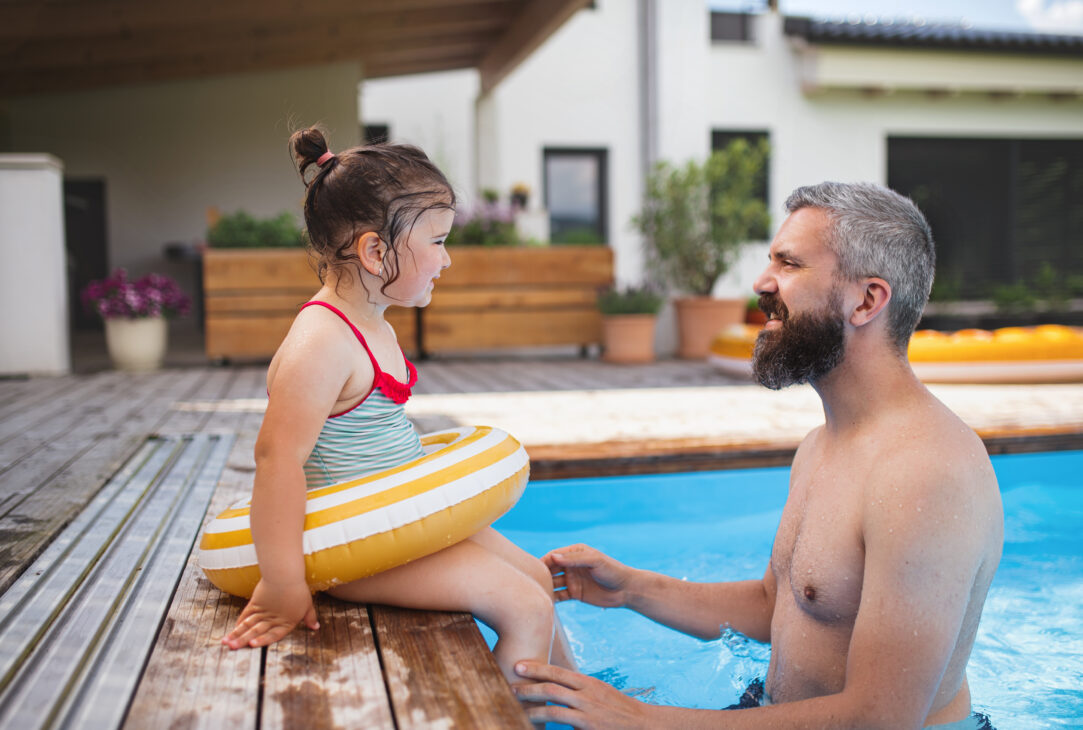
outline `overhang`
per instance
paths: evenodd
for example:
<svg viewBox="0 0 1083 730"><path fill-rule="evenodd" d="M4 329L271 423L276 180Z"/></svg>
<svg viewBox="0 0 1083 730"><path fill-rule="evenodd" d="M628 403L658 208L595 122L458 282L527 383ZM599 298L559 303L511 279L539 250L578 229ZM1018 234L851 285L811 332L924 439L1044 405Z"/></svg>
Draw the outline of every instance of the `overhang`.
<svg viewBox="0 0 1083 730"><path fill-rule="evenodd" d="M188 0L179 3L156 0L106 0L67 2L40 0L11 0L0 4L0 98L158 82L358 60L365 79L469 68L479 69L483 93L491 89L589 0L260 0Z"/></svg>

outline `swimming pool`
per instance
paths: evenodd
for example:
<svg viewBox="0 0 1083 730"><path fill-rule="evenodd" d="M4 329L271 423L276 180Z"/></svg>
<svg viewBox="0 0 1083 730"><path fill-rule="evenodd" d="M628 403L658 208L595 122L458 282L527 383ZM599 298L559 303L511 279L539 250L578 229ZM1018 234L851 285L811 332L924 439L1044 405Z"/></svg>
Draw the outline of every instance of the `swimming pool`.
<svg viewBox="0 0 1083 730"><path fill-rule="evenodd" d="M988 713L998 729L1083 726L1083 451L996 456L993 460L1003 496L1006 523L1004 554L989 595L968 670L975 709ZM629 564L697 581L757 578L762 575L787 491L788 468L776 468L682 474L532 482L518 505L494 526L535 556L576 541L590 544ZM751 679L765 675L770 648L734 633L708 643L668 630L630 611L601 609L568 601L558 606L581 669L651 703L720 708L735 701Z"/></svg>

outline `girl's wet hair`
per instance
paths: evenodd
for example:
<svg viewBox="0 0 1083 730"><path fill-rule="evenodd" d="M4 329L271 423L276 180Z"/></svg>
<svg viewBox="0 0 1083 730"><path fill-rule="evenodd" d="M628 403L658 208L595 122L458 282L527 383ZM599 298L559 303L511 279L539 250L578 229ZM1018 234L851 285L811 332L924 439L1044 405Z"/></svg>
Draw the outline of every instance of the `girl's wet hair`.
<svg viewBox="0 0 1083 730"><path fill-rule="evenodd" d="M296 131L290 138L290 148L305 186L304 212L309 248L317 260L317 272L322 283L328 270L333 270L341 277L356 273L360 281L360 261L356 247L357 240L366 232L376 232L388 247L383 263L385 275L381 293L398 278L400 271L400 247L422 214L433 209L454 209L456 201L454 192L446 177L418 147L401 144L377 144L354 147L331 156L323 133L317 127Z"/></svg>

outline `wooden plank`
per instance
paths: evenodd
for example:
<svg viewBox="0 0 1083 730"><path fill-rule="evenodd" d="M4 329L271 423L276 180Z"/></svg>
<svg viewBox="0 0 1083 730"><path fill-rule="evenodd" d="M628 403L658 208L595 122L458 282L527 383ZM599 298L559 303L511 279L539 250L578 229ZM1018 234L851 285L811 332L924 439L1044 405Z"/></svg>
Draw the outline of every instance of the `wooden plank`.
<svg viewBox="0 0 1083 730"><path fill-rule="evenodd" d="M68 376L49 376L44 377L10 378L0 379L0 423L4 424L15 415L36 409L67 390L80 384L79 379Z"/></svg>
<svg viewBox="0 0 1083 730"><path fill-rule="evenodd" d="M549 345L591 345L601 341L601 314L595 309L532 312L528 311L434 312L426 314L423 344L427 351Z"/></svg>
<svg viewBox="0 0 1083 730"><path fill-rule="evenodd" d="M109 728L119 723L190 549L230 445L230 438L197 436L188 438L156 439L152 451L140 459L133 475L122 472L120 489L107 491L102 501L95 501L5 595L2 644L13 648L3 655L14 659L14 669L7 667L0 705L0 724L22 727L47 726Z"/></svg>
<svg viewBox="0 0 1083 730"><path fill-rule="evenodd" d="M207 293L204 300L204 311L207 316L257 314L270 314L297 313L302 305L311 299L316 290L306 290L294 292L262 293L240 293L236 291Z"/></svg>
<svg viewBox="0 0 1083 730"><path fill-rule="evenodd" d="M448 247L453 264L442 274L434 299L441 290L454 287L493 286L517 284L548 285L586 284L596 286L605 286L613 282L613 250L607 246L489 247L453 246Z"/></svg>
<svg viewBox="0 0 1083 730"><path fill-rule="evenodd" d="M314 632L301 627L267 650L260 730L288 730L292 728L395 728L367 610L364 606L339 601L321 594L315 598L321 628Z"/></svg>
<svg viewBox="0 0 1083 730"><path fill-rule="evenodd" d="M441 281L437 286L432 302L426 309L426 314L448 310L465 309L512 308L529 309L576 308L595 308L597 299L597 290L590 285L573 287L567 286L539 285L535 288L517 287L513 288L473 287L468 289L452 288L444 289Z"/></svg>
<svg viewBox="0 0 1083 730"><path fill-rule="evenodd" d="M208 248L203 254L204 291L212 295L230 291L245 292L262 289L270 293L280 292L284 289L310 291L309 296L320 288L320 282L307 252L303 249L218 249Z"/></svg>
<svg viewBox="0 0 1083 730"><path fill-rule="evenodd" d="M30 458L0 474L0 492L5 498L0 530L0 591L4 590L41 551L57 531L67 524L136 448L138 444L166 415L171 404L199 384L200 370L128 376L131 386L128 392L115 397L107 406L84 413L79 421L62 434L53 438Z"/></svg>
<svg viewBox="0 0 1083 730"><path fill-rule="evenodd" d="M399 730L439 727L508 729L515 728L529 729L533 727L499 670L470 614L419 611L375 605L370 607L392 706Z"/></svg>
<svg viewBox="0 0 1083 730"><path fill-rule="evenodd" d="M211 419L214 411L180 410L172 406L156 426L155 432L160 435L197 433L203 430L203 425ZM184 402L193 401L214 401L223 398L238 375L236 371L226 368L213 368L206 372L205 376L201 378L197 387L187 394Z"/></svg>
<svg viewBox="0 0 1083 730"><path fill-rule="evenodd" d="M259 314L247 315L207 315L205 332L205 352L209 358L254 358L269 359L275 352L288 332L296 315L296 311L289 313L274 315ZM416 331L414 310L395 307L387 310L387 320L395 330L398 341L403 350L409 352L416 350Z"/></svg>
<svg viewBox="0 0 1083 730"><path fill-rule="evenodd" d="M235 624L246 601L222 593L207 580L198 564L198 548L191 554L131 705L124 727L129 730L152 728L172 728L229 730L256 727L260 693L261 651L232 651L221 645L220 640ZM228 430L237 436L204 519L204 524L230 505L250 495L254 470L253 450L262 412L224 410L213 414L203 427L209 431ZM241 368L225 394L226 399L249 398L263 394L264 368Z"/></svg>
<svg viewBox="0 0 1083 730"><path fill-rule="evenodd" d="M52 435L62 433L73 425L85 419L87 415L107 406L124 385L122 374L107 371L93 377L74 380L74 386L59 393L53 398L17 413L12 414L0 422L0 471L7 469L19 460L27 458L33 449L48 443Z"/></svg>

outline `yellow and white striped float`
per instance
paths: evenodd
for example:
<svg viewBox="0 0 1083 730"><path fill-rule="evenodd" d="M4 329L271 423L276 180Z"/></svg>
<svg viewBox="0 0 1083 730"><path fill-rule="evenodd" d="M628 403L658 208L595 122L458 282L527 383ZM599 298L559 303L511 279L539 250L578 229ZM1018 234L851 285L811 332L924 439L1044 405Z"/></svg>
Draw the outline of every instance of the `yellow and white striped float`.
<svg viewBox="0 0 1083 730"><path fill-rule="evenodd" d="M1041 325L1033 327L1009 327L990 331L971 329L948 333L934 330L918 330L909 343L908 357L915 372L922 381L938 383L1008 383L1083 382L1083 328L1054 325ZM719 334L712 343L708 359L721 370L732 375L751 377L751 355L761 326L739 325Z"/></svg>
<svg viewBox="0 0 1083 730"><path fill-rule="evenodd" d="M491 427L462 427L421 436L426 455L405 464L341 484L313 489L308 492L303 540L307 581L313 592L366 577L435 552L475 534L509 510L523 493L529 476L529 459L521 444L509 435ZM249 526L249 499L228 508L206 527L201 542L200 565L213 584L227 593L249 598L261 576Z"/></svg>

